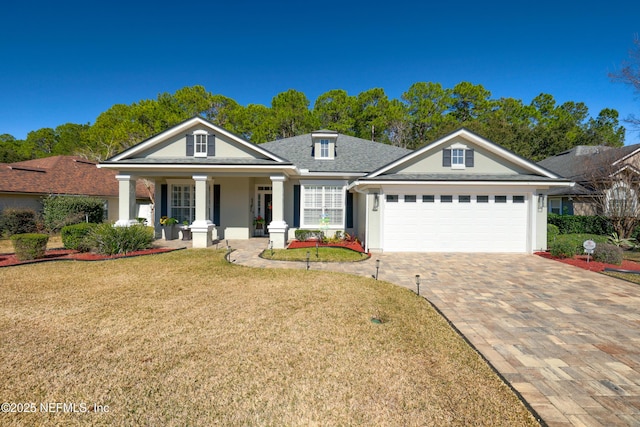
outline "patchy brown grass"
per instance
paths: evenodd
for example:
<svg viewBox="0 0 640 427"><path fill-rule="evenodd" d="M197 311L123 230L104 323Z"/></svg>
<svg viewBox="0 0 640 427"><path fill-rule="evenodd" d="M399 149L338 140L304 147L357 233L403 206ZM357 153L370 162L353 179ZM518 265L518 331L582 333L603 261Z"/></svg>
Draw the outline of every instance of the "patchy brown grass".
<svg viewBox="0 0 640 427"><path fill-rule="evenodd" d="M7 402L42 404L61 402L86 404L87 413L0 413L1 425L390 425L444 425L533 426L537 423L508 387L423 299L403 288L372 279L315 271L252 269L223 262L223 251L187 250L167 254L98 263L51 263L0 269L0 365L0 396ZM110 408L108 413L93 413L93 403ZM387 322L378 325L370 321L372 316L383 317Z"/></svg>

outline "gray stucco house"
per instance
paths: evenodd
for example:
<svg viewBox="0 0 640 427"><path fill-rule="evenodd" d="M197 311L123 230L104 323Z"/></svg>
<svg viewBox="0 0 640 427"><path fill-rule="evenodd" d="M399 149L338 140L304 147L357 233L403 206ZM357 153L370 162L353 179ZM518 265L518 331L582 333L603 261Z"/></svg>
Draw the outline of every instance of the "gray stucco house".
<svg viewBox="0 0 640 427"><path fill-rule="evenodd" d="M553 188L571 186L572 182L465 129L461 129L413 151L324 130L258 145L249 142L199 117L195 117L150 138L101 163L98 167L116 170L120 191L119 226L134 222L134 185L136 177L155 181L156 225L164 214L190 223L194 247L207 247L216 239L248 239L265 231L276 248L284 248L296 229L324 229L328 232L345 231L358 236L369 251L531 252L546 248L546 193ZM267 228L262 231L256 218L265 218Z"/></svg>

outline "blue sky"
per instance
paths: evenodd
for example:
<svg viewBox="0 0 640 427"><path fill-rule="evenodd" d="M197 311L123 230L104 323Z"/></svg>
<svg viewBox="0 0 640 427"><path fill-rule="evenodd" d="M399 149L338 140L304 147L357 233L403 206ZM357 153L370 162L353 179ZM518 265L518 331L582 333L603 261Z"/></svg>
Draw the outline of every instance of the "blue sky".
<svg viewBox="0 0 640 427"><path fill-rule="evenodd" d="M7 133L23 140L29 131L69 123L93 123L98 115L116 103L128 104L193 85L203 85L210 93L226 95L243 105L251 103L269 105L274 95L292 88L305 93L312 105L319 95L331 89L345 89L351 96L374 87L382 87L390 98L399 98L414 82L429 81L452 87L463 80L482 85L496 97L514 97L529 103L538 93L551 93L559 104L566 101L584 102L594 118L602 108L617 108L622 119L632 113L640 116L640 102L628 86L611 82L606 74L617 69L627 56L635 34L640 33L640 2L612 0L606 2L582 1L490 2L464 1L436 3L399 0L392 2L350 1L298 2L291 1L175 2L123 2L119 0L108 2L15 2L0 6L0 134ZM627 144L640 143L640 133L627 131Z"/></svg>

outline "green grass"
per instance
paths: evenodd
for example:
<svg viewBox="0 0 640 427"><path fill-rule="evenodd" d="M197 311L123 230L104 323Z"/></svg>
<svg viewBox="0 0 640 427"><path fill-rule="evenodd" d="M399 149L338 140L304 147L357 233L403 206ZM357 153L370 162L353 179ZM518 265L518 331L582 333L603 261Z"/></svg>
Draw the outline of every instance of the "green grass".
<svg viewBox="0 0 640 427"><path fill-rule="evenodd" d="M272 251L268 249L262 252L261 256L266 259L282 261L295 261L306 262L308 252L310 262L350 262L359 261L367 259L367 255L359 252L354 251L349 249L332 247L318 247L318 256L316 256L316 247L311 248L281 249L275 249Z"/></svg>
<svg viewBox="0 0 640 427"><path fill-rule="evenodd" d="M171 253L105 262L44 263L0 269L0 395L5 402L63 402L108 405L109 413L0 413L2 426L43 425L160 425L164 426L257 425L441 425L536 426L535 420L518 399L483 360L424 299L403 288L369 278L316 271L248 268L223 261L224 250L182 250ZM383 325L370 322L373 316L385 318Z"/></svg>

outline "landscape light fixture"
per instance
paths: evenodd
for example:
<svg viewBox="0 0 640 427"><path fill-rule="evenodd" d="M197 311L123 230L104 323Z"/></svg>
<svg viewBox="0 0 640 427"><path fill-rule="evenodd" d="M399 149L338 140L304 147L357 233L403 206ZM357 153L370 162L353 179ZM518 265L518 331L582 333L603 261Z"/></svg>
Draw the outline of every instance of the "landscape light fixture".
<svg viewBox="0 0 640 427"><path fill-rule="evenodd" d="M378 280L378 275L379 271L380 261L378 258L376 261L376 269L375 280Z"/></svg>
<svg viewBox="0 0 640 427"><path fill-rule="evenodd" d="M320 257L319 256L319 251L318 253L319 247L319 242L317 239L315 243L316 251L316 258Z"/></svg>
<svg viewBox="0 0 640 427"><path fill-rule="evenodd" d="M271 239L269 242L269 247L272 258L274 253L273 246L273 242Z"/></svg>
<svg viewBox="0 0 640 427"><path fill-rule="evenodd" d="M306 253L306 269L309 270L310 266L310 253L308 250Z"/></svg>
<svg viewBox="0 0 640 427"><path fill-rule="evenodd" d="M420 275L415 275L415 280L417 288L417 295L420 295Z"/></svg>

